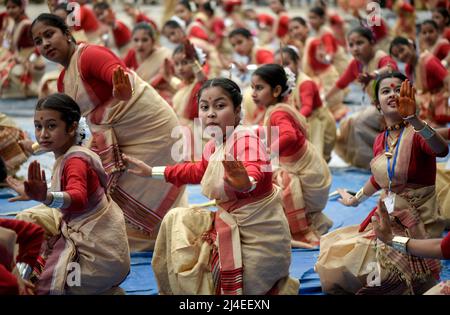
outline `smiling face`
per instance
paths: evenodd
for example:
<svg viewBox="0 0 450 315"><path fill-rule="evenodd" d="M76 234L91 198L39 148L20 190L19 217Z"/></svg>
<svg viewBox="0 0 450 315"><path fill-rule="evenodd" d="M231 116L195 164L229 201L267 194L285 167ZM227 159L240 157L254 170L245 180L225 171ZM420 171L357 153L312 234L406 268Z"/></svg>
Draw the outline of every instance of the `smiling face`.
<svg viewBox="0 0 450 315"><path fill-rule="evenodd" d="M145 58L149 56L153 50L154 45L154 41L153 40L149 34L148 31L141 29L137 30L133 33L133 44L136 51L141 57L141 58Z"/></svg>
<svg viewBox="0 0 450 315"><path fill-rule="evenodd" d="M431 24L422 24L421 27L420 36L428 46L429 47L433 46L435 44L439 37L438 30L434 28Z"/></svg>
<svg viewBox="0 0 450 315"><path fill-rule="evenodd" d="M221 87L210 87L203 90L199 100L199 117L204 128L212 128L216 127L220 128L222 135L226 135L227 127L234 127L238 125L240 120L240 114L241 106L234 108L233 102L230 96Z"/></svg>
<svg viewBox="0 0 450 315"><path fill-rule="evenodd" d="M308 28L297 21L294 20L289 22L288 26L289 36L293 39L298 40L302 42L305 42L308 36L309 30Z"/></svg>
<svg viewBox="0 0 450 315"><path fill-rule="evenodd" d="M77 126L76 122L68 129L66 123L61 118L61 113L57 111L49 109L43 109L41 110L36 110L34 118L35 134L37 141L43 150L54 152L56 157L65 153L75 142L75 133Z"/></svg>
<svg viewBox="0 0 450 315"><path fill-rule="evenodd" d="M374 53L374 50L371 42L365 37L356 32L354 32L349 35L348 40L348 45L351 53L355 59L365 64L367 64L371 59Z"/></svg>
<svg viewBox="0 0 450 315"><path fill-rule="evenodd" d="M249 38L247 38L242 35L238 34L233 36L229 39L234 51L238 54L242 56L248 56L250 55L254 45L253 39Z"/></svg>
<svg viewBox="0 0 450 315"><path fill-rule="evenodd" d="M281 92L281 86L278 86L274 89L265 81L258 75L253 75L251 81L252 94L252 98L254 102L258 107L263 108L276 104L278 101L278 97Z"/></svg>
<svg viewBox="0 0 450 315"><path fill-rule="evenodd" d="M38 49L39 53L49 60L63 65L66 65L70 59L71 55L70 44L69 42L70 36L69 34L64 34L59 28L48 25L43 22L37 22L32 29L32 37L36 48Z"/></svg>
<svg viewBox="0 0 450 315"><path fill-rule="evenodd" d="M415 53L410 45L398 44L399 45L395 45L392 49L392 55L400 61L404 63L408 63L411 64L414 58Z"/></svg>
<svg viewBox="0 0 450 315"><path fill-rule="evenodd" d="M402 81L398 78L386 78L380 82L378 93L378 99L381 109L383 116L392 120L400 120L402 119L398 112L397 104L396 103L396 99L400 94L400 90Z"/></svg>

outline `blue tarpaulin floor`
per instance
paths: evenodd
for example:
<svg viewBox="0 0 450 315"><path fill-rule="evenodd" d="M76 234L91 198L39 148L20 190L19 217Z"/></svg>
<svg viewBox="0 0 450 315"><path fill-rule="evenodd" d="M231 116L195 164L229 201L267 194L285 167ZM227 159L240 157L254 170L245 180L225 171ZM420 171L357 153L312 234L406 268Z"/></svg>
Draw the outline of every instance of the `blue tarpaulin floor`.
<svg viewBox="0 0 450 315"><path fill-rule="evenodd" d="M129 294L141 294L150 295L158 293L157 287L151 266L152 252L146 252L144 253L132 253L131 266L131 272L121 286ZM322 294L319 277L314 271L314 265L317 259L319 252L318 248L313 250L297 249L292 249L291 275L296 278L300 279L300 289L299 294ZM376 197L372 197L357 208L351 208L343 206L335 199L330 200L324 212L334 221L333 230L347 225L358 224L363 221L376 204ZM332 169L333 177L333 183L330 191L333 191L337 188L346 188L350 190L357 191L365 182L369 177L371 173L351 168L336 168ZM8 189L0 189L0 215L3 215L28 208L38 203L34 202L24 202L8 203L7 198L12 196L12 192ZM188 185L189 204L196 204L205 202L208 200L202 196L198 185ZM441 277L444 281L450 279L450 262L442 261L443 267Z"/></svg>

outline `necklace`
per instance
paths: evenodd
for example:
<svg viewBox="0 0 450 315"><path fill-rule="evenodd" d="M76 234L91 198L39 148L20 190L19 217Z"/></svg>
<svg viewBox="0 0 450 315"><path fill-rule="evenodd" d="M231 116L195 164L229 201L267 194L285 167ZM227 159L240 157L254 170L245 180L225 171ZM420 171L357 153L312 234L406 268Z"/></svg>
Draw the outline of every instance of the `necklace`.
<svg viewBox="0 0 450 315"><path fill-rule="evenodd" d="M408 122L403 121L399 123L388 127L387 126L386 130L391 131L395 130L399 130L408 125Z"/></svg>

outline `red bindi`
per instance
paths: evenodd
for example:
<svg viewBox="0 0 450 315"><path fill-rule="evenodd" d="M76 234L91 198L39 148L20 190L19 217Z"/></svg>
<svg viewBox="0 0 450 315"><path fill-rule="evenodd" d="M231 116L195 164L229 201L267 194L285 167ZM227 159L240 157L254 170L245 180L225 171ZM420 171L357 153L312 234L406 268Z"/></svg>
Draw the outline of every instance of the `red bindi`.
<svg viewBox="0 0 450 315"><path fill-rule="evenodd" d="M392 82L390 86L393 88L395 87L395 84L393 83Z"/></svg>

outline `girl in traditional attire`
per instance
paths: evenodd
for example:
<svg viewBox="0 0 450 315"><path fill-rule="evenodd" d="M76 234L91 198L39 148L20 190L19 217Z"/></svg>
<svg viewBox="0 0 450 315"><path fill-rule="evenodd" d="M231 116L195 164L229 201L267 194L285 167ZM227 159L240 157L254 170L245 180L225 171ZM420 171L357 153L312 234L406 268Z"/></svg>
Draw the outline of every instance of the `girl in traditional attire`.
<svg viewBox="0 0 450 315"><path fill-rule="evenodd" d="M208 33L204 25L199 22L200 21L193 20L193 8L191 8L191 3L187 0L180 0L175 7L175 15L182 20L185 24L185 31L186 35L190 38L197 38L205 41L209 41Z"/></svg>
<svg viewBox="0 0 450 315"><path fill-rule="evenodd" d="M278 128L279 134L278 139L271 139L271 135L266 135L268 143L272 156L279 156L280 168L274 172L274 183L282 188L282 201L285 214L288 220L294 246L318 245L320 236L326 233L332 225L332 221L322 213L328 200L328 195L332 180L330 171L326 162L316 148L308 141L307 124L305 119L294 106L284 103L295 84L295 78L288 78L286 73L282 66L275 64L260 66L254 73L252 77L253 101L260 107L264 107L266 111L263 124L267 129Z"/></svg>
<svg viewBox="0 0 450 315"><path fill-rule="evenodd" d="M305 74L301 71L300 66L299 56L292 46L282 48L282 56L278 50L275 59L277 63L289 68L295 74L296 80L296 86L292 93L289 102L295 106L306 119L308 123L310 140L317 150L328 163L331 159L331 155L336 139L336 124L334 119L330 112L322 103L317 85Z"/></svg>
<svg viewBox="0 0 450 315"><path fill-rule="evenodd" d="M288 28L288 33L289 37L288 38L287 43L294 46L298 49L300 58L303 58L304 53L304 49L309 33L309 29L305 19L299 16L293 18L289 21Z"/></svg>
<svg viewBox="0 0 450 315"><path fill-rule="evenodd" d="M390 71L397 70L397 64L389 55L381 50L376 49L376 43L372 33L368 28L358 27L349 32L348 37L349 49L354 57L344 72L334 86L327 94L325 100L330 99L337 93L348 87L351 82L358 81L361 85L364 93L363 100L368 96L373 100L373 84L375 79L381 74ZM382 131L381 121L381 116L374 106L366 106L365 108L343 119L340 124L336 142L335 151L343 160L351 165L362 168L369 169L372 157L372 147L376 136Z"/></svg>
<svg viewBox="0 0 450 315"><path fill-rule="evenodd" d="M341 195L340 201L347 206L356 206L382 188L380 200L386 205L392 219L390 225L397 235L408 236L421 239L440 237L444 226L436 200L435 182L436 176L436 156L442 157L447 155L448 149L446 142L438 133L416 116L415 90L403 74L396 72L381 75L375 86L375 101L384 118L387 128L377 136L374 145L374 158L371 163L372 176L355 196L351 195L344 190L339 190ZM376 241L370 221L373 211L361 225L348 226L334 231L321 238L320 254L315 269L319 274L324 292L331 293L386 294L421 294L433 286L439 276L440 264L439 260L427 260L402 254Z"/></svg>
<svg viewBox="0 0 450 315"><path fill-rule="evenodd" d="M288 26L290 18L286 9L284 0L269 0L269 6L272 11L276 16L276 18L273 24L272 33L270 37L266 39L265 44L274 44L273 42L276 38L278 42L284 42L286 37L288 33Z"/></svg>
<svg viewBox="0 0 450 315"><path fill-rule="evenodd" d="M171 137L172 130L179 125L179 121L171 108L151 86L145 82L133 71L126 69L122 61L106 48L87 44L75 44L63 20L53 14L41 14L32 24L32 34L36 46L47 59L61 64L64 68L58 81L58 90L67 94L76 100L81 109L82 116L85 116L93 136L89 145L100 157L108 176L108 187L112 197L124 212L127 224L131 251L145 250L153 246L161 219L171 207L187 203L184 187L178 187L158 181L149 182L142 179L131 178L130 174L123 172L125 168L119 152L131 154L151 163L161 163L170 164L175 162L171 156L171 149L177 140ZM141 189L147 185L152 186L152 190Z"/></svg>
<svg viewBox="0 0 450 315"><path fill-rule="evenodd" d="M396 37L392 42L390 48L390 54L406 65L405 71L410 82L413 82L418 92L418 97L420 108L420 117L426 120L434 126L440 126L444 125L450 121L450 108L448 105L448 100L450 88L450 76L446 68L441 64L440 60L431 53L427 51L417 55L414 42L403 37Z"/></svg>
<svg viewBox="0 0 450 315"><path fill-rule="evenodd" d="M210 43L206 40L193 36L188 36L185 30L185 26L183 20L177 17L173 17L173 18L165 23L162 29L162 33L172 44L177 45L183 44L187 38L196 47L200 48L207 56L207 63L205 66L205 70L208 75L214 76L218 76L223 67L222 63L217 50L215 46Z"/></svg>
<svg viewBox="0 0 450 315"><path fill-rule="evenodd" d="M27 160L31 153L26 150L26 148L21 145L21 141L29 140L27 134L17 126L15 122L11 118L0 112L0 157L4 160L7 171L12 177L19 169L22 164Z"/></svg>
<svg viewBox="0 0 450 315"><path fill-rule="evenodd" d="M39 162L33 161L28 168L28 179L24 182L8 178L7 183L20 195L10 200L15 201L35 200L43 204L26 210L17 215L18 219L38 224L45 230L47 239L41 257L45 265L36 283L37 294L90 294L113 293L118 285L125 279L130 269L130 260L125 223L122 211L107 193L107 177L99 157L92 151L79 145L86 132L79 128L80 109L73 99L64 94L54 94L38 101L34 117L35 135L41 148L54 153L56 161L52 171L51 188L47 188L45 172L41 171ZM71 273L76 264L75 271L81 273L74 277Z"/></svg>
<svg viewBox="0 0 450 315"><path fill-rule="evenodd" d="M432 12L432 18L436 23L438 25L439 33L440 35L450 41L450 14L447 8L444 8L440 7L435 9Z"/></svg>
<svg viewBox="0 0 450 315"><path fill-rule="evenodd" d="M3 44L0 50L0 98L21 98L37 96L39 79L43 76L45 68L45 64L43 60L34 50L33 42L29 33L31 24L31 21L25 13L26 5L25 0L5 0L5 4L7 9L8 14L7 18L3 19L3 25L1 25L3 37Z"/></svg>
<svg viewBox="0 0 450 315"><path fill-rule="evenodd" d="M438 25L432 20L427 20L421 23L420 29L420 33L421 51L427 50L430 52L440 60L444 67L448 68L450 61L450 42L446 38L439 36Z"/></svg>
<svg viewBox="0 0 450 315"><path fill-rule="evenodd" d="M309 22L312 28L315 32L315 36L310 36L306 42L304 51L304 55L302 59L302 70L315 81L319 85L321 92L326 94L332 88L339 77L339 73L342 73L348 65L348 59L343 49L338 43L331 30L325 24L326 19L325 12L321 7L315 7L309 10ZM338 121L344 117L348 110L343 104L345 93L342 90L327 101L327 105L335 118Z"/></svg>
<svg viewBox="0 0 450 315"><path fill-rule="evenodd" d="M164 47L158 45L154 29L147 22L141 22L134 27L132 41L134 47L129 50L124 60L125 65L130 69L134 70L145 82L150 83L161 96L169 103L171 103L174 91L160 74L161 69L163 68L165 59L170 58L172 54L170 50Z"/></svg>
<svg viewBox="0 0 450 315"><path fill-rule="evenodd" d="M197 207L172 209L163 220L153 256L152 265L157 281L160 294L298 294L298 280L289 277L289 269L291 258L289 228L281 206L278 188L272 184L272 175L269 158L265 151L265 147L255 133L239 125L242 98L239 87L232 80L221 78L206 81L199 93L199 115L206 133L214 134L214 139L205 147L200 161L162 167L151 167L130 156L124 158L136 167L128 170L140 176L162 178L177 185L183 185L188 183L201 185L203 194L211 200L215 199L218 207L217 212Z"/></svg>
<svg viewBox="0 0 450 315"><path fill-rule="evenodd" d="M199 61L199 57L193 45L187 40L183 45L179 45L174 51L173 58L175 73L183 82L178 86L178 90L173 97L172 101L175 112L178 116L181 124L193 128L194 119L198 117L198 92L207 78L202 69L201 64L205 60Z"/></svg>

